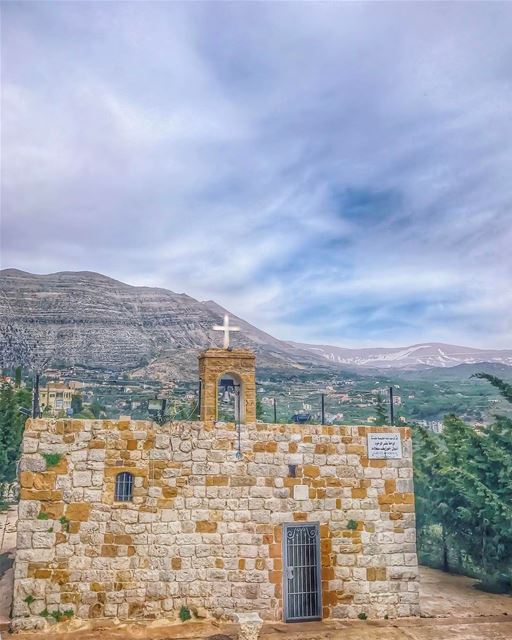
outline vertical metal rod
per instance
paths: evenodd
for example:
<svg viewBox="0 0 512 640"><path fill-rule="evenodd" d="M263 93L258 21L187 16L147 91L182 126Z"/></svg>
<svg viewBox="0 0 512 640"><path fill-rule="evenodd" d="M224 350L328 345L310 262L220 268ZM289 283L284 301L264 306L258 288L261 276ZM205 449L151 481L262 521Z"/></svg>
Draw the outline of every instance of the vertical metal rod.
<svg viewBox="0 0 512 640"><path fill-rule="evenodd" d="M237 414L236 418L237 434L238 442L237 457L240 458L242 457L241 450L241 414L240 407L241 409L240 398L241 395L240 390L240 385L235 385L236 409L237 407L236 414Z"/></svg>
<svg viewBox="0 0 512 640"><path fill-rule="evenodd" d="M394 426L394 407L393 392L393 388L391 385L389 388L390 408L390 422L391 426Z"/></svg>
<svg viewBox="0 0 512 640"><path fill-rule="evenodd" d="M40 418L39 411L39 385L40 377L39 373L36 373L33 388L33 395L32 414L32 418Z"/></svg>
<svg viewBox="0 0 512 640"><path fill-rule="evenodd" d="M323 392L321 395L321 424L324 425L325 423L325 395Z"/></svg>
<svg viewBox="0 0 512 640"><path fill-rule="evenodd" d="M273 401L273 406L274 420L274 424L278 423L277 422L277 412L276 399L274 396Z"/></svg>

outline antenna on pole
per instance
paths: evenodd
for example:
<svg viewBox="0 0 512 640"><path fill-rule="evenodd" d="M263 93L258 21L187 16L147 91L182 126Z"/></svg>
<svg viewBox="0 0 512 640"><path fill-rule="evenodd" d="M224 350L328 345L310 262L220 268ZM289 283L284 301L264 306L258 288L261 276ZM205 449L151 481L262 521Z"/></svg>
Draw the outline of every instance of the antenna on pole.
<svg viewBox="0 0 512 640"><path fill-rule="evenodd" d="M389 388L390 408L390 422L391 426L394 426L394 405L393 392L393 388L391 385Z"/></svg>
<svg viewBox="0 0 512 640"><path fill-rule="evenodd" d="M32 406L32 418L40 418L39 397L39 392L40 374L36 373L34 378Z"/></svg>
<svg viewBox="0 0 512 640"><path fill-rule="evenodd" d="M273 401L273 406L274 420L274 424L278 423L277 422L277 412L276 399L274 396Z"/></svg>
<svg viewBox="0 0 512 640"><path fill-rule="evenodd" d="M325 423L325 395L323 392L321 395L321 424L324 425Z"/></svg>

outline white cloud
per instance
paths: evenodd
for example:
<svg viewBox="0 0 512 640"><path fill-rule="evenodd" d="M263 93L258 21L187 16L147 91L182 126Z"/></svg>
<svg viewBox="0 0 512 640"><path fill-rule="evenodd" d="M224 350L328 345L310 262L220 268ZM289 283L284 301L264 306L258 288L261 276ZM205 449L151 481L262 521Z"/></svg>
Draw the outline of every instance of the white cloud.
<svg viewBox="0 0 512 640"><path fill-rule="evenodd" d="M201 298L211 298L281 337L359 344L438 340L507 347L512 344L510 285L512 279L511 238L511 93L507 67L512 9L506 5L225 4L215 5L152 3L22 4L6 5L3 27L4 84L3 111L2 264L42 272L70 269L96 270L130 282L164 286ZM337 195L350 190L375 197L355 216ZM396 193L396 201L379 211L378 193Z"/></svg>

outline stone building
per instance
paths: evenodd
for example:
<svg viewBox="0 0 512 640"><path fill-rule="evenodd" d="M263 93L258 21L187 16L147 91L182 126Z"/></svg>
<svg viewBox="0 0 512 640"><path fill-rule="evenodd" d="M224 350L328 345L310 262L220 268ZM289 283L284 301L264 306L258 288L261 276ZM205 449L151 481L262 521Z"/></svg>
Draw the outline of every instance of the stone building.
<svg viewBox="0 0 512 640"><path fill-rule="evenodd" d="M61 412L65 412L71 409L72 401L74 393L73 389L66 383L54 382L56 383L49 383L39 391L39 400L41 411L50 413L50 415L56 415Z"/></svg>
<svg viewBox="0 0 512 640"><path fill-rule="evenodd" d="M15 572L14 627L44 627L46 620L73 615L78 618L174 618L183 605L200 617L230 618L235 612L256 611L265 619L293 621L301 619L409 616L418 614L418 570L416 557L411 435L409 429L366 426L264 424L255 422L255 390L254 355L244 350L210 349L200 356L201 421L158 424L149 421L113 420L31 420L26 425L20 471L21 492ZM216 422L219 381L229 378L236 389L238 423Z"/></svg>

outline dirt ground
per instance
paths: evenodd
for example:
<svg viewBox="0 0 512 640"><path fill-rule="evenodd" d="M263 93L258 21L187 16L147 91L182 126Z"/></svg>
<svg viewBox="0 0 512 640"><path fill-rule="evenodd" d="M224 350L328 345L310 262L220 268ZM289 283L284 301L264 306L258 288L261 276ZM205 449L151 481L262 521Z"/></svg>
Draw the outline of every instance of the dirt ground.
<svg viewBox="0 0 512 640"><path fill-rule="evenodd" d="M420 567L420 577L421 617L386 621L334 621L290 624L270 623L264 625L261 635L261 640L487 640L512 640L512 596L487 594L474 589L474 579L451 575L425 567ZM158 622L116 625L97 622L94 627L82 625L76 621L58 624L54 631L39 633L19 633L12 637L20 640L236 640L238 632L237 625L207 622L165 623ZM15 545L16 511L0 513L0 629L5 638L8 628L13 576L11 564L14 556Z"/></svg>

